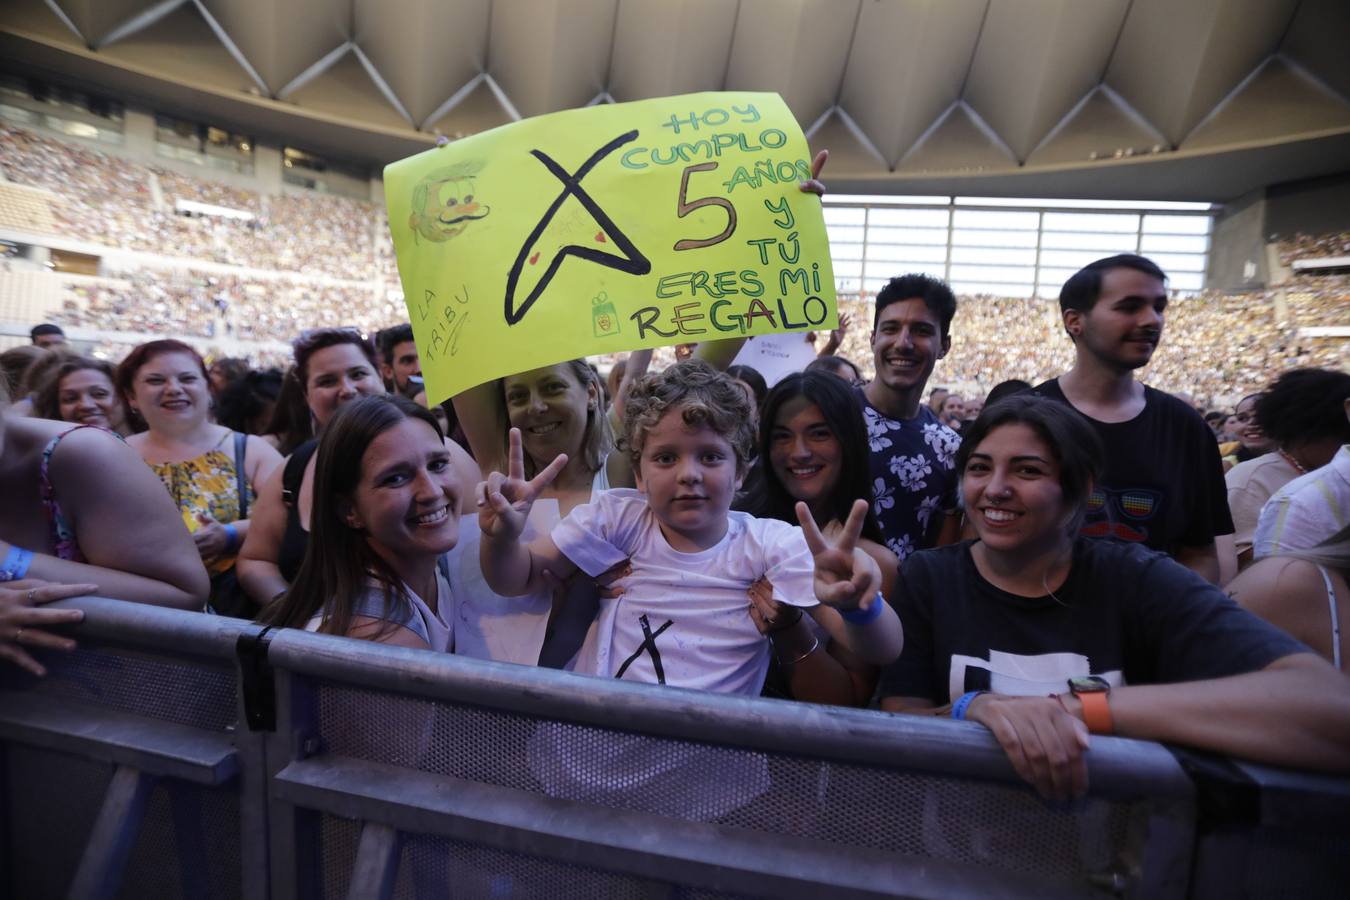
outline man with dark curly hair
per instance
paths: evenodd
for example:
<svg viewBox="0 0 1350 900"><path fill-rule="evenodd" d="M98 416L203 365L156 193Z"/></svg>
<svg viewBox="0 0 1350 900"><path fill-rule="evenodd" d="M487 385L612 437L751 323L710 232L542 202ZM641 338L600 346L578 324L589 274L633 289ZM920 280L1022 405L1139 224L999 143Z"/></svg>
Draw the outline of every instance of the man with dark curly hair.
<svg viewBox="0 0 1350 900"><path fill-rule="evenodd" d="M1263 434L1275 444L1275 450L1237 464L1226 475L1229 506L1233 516L1239 562L1245 563L1251 560L1253 535L1264 504L1282 487L1302 475L1327 465L1341 446L1350 442L1350 424L1345 411L1346 398L1350 396L1350 374L1327 369L1305 368L1285 372L1257 397L1254 411L1256 422Z"/></svg>

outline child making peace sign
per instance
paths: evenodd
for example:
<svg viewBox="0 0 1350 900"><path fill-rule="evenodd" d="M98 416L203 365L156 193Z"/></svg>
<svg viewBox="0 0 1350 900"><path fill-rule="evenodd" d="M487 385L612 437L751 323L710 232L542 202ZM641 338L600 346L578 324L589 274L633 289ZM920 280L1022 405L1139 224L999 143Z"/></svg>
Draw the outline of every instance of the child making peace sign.
<svg viewBox="0 0 1350 900"><path fill-rule="evenodd" d="M494 472L478 488L482 572L494 591L508 597L537 589L547 573L563 579L579 568L594 577L629 559L632 572L618 583L619 595L602 599L600 611L572 668L578 672L732 693L759 694L768 664L769 644L748 616L747 591L756 580L767 576L779 601L807 609L833 636L868 661L881 664L897 657L903 640L897 616L879 596L881 580L877 563L856 547L867 505L860 502L837 538L827 541L804 510L798 510L805 530L729 510L742 478L755 434L745 393L705 363L689 360L639 382L628 400L624 447L631 456L639 490L612 490L572 512L552 533L524 546L517 541L530 505L567 461L561 455L531 480L526 481L519 432L512 430L508 474Z"/></svg>

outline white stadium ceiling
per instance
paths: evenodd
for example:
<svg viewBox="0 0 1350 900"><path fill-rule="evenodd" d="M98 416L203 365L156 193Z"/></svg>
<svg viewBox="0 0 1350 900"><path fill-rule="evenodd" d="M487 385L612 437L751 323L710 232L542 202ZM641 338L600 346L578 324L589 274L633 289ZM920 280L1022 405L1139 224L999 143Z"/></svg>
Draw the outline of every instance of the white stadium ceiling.
<svg viewBox="0 0 1350 900"><path fill-rule="evenodd" d="M1350 0L104 0L0 0L0 58L10 71L66 81L268 139L367 164L382 164L426 147L440 134L459 137L528 116L579 106L706 90L771 90L781 93L816 147L831 148L830 189L858 192L1225 199L1266 184L1350 170Z"/></svg>

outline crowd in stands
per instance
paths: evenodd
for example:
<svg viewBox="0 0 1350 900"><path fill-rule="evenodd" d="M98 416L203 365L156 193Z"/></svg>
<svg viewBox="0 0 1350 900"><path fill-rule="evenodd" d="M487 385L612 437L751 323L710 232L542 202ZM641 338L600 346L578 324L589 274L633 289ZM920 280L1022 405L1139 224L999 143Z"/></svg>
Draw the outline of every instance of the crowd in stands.
<svg viewBox="0 0 1350 900"><path fill-rule="evenodd" d="M217 181L184 175L159 166L147 166L0 123L0 167L8 180L50 189L62 199L55 211L68 234L95 242L227 264L296 274L293 279L201 273L186 264L181 270L145 269L124 273L122 285L67 287L67 301L56 319L66 325L206 338L226 336L257 342L286 342L298 327L349 324L371 333L399 318L396 266L384 209L342 197L285 193L270 196ZM1350 325L1350 276L1298 276L1285 291L1289 321L1276 321L1272 291L1226 295L1215 292L1173 299L1169 317L1170 341L1160 348L1147 374L1155 385L1219 401L1294 366L1342 364L1344 339L1299 339L1298 327ZM937 369L937 379L974 392L1013 376L1041 381L1068 364L1061 323L1052 300L982 296L962 297L957 341ZM1347 253L1350 233L1311 236L1301 234L1279 245L1283 260ZM222 206L251 214L251 220L176 215L178 199ZM844 335L839 355L856 361L868 375L868 330L857 327ZM840 300L860 323L870 319L873 300ZM319 277L367 281L369 288L318 281ZM673 350L661 349L657 364L673 363ZM163 199L157 207L149 186L156 179Z"/></svg>
<svg viewBox="0 0 1350 900"><path fill-rule="evenodd" d="M1278 241L1278 251L1280 262L1286 266L1299 259L1313 259L1327 257L1341 257L1350 256L1350 232L1331 232L1315 235L1297 233L1291 238Z"/></svg>
<svg viewBox="0 0 1350 900"><path fill-rule="evenodd" d="M287 192L270 196L211 180L185 176L159 166L146 166L112 155L60 141L0 122L0 168L8 181L50 190L59 197L53 208L63 234L96 244L261 269L302 273L329 278L369 281L388 267L393 247L377 247L377 243L388 243L387 230L375 230L381 218L374 204L328 195L309 197ZM185 200L247 212L253 219L178 214L177 200ZM162 199L157 204L151 182L158 182Z"/></svg>

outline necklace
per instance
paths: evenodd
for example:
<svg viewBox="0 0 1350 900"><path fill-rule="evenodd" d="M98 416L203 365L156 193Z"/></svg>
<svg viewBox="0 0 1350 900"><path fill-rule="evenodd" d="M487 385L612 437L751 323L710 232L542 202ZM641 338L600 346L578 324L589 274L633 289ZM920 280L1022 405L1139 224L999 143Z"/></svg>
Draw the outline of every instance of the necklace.
<svg viewBox="0 0 1350 900"><path fill-rule="evenodd" d="M1283 448L1277 451L1281 457L1294 468L1300 474L1307 474L1308 470L1290 453L1286 452Z"/></svg>

